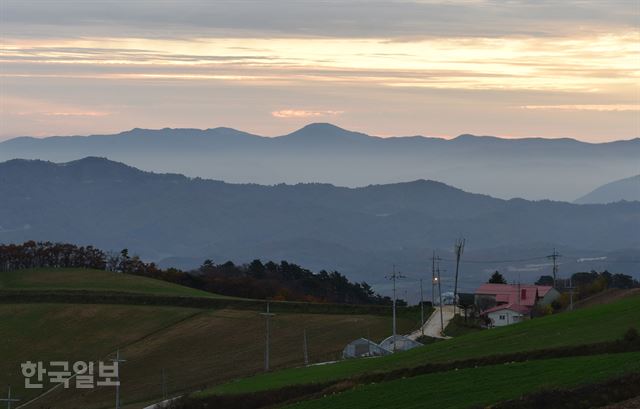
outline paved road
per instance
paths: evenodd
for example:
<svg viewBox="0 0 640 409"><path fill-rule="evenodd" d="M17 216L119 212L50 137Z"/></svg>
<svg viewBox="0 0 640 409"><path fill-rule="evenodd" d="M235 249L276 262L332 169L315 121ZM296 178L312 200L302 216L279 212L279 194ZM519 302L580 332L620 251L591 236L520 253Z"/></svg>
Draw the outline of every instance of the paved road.
<svg viewBox="0 0 640 409"><path fill-rule="evenodd" d="M424 324L424 335L436 338L449 338L441 335L441 330L440 307L435 307L434 311ZM454 307L451 305L446 305L442 307L442 315L444 327L445 328L454 315ZM420 329L408 335L410 339L415 339L422 335L422 330Z"/></svg>

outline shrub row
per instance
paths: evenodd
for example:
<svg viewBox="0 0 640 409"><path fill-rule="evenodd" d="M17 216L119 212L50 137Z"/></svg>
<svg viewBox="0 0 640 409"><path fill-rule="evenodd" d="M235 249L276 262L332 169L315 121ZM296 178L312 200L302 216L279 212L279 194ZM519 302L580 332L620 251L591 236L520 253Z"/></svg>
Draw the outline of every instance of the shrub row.
<svg viewBox="0 0 640 409"><path fill-rule="evenodd" d="M121 292L99 292L78 290L30 291L10 290L12 291L0 291L0 303L4 304L25 303L108 304L170 306L209 309L229 308L262 311L268 302L264 300L257 300L225 298L191 297L134 294ZM390 315L391 308L387 306L373 305L333 304L296 302L269 301L271 312L282 313L298 313L368 315ZM410 309L401 309L409 312L415 310L415 306Z"/></svg>
<svg viewBox="0 0 640 409"><path fill-rule="evenodd" d="M237 409L251 409L262 408L286 403L290 401L296 401L303 397L312 397L322 393L333 385L329 382L323 383L296 385L290 386L273 390L263 391L238 395L216 395L205 398L197 398L183 397L176 400L166 407L168 409L189 409L214 408Z"/></svg>
<svg viewBox="0 0 640 409"><path fill-rule="evenodd" d="M353 379L359 384L363 384L383 382L401 378L415 377L420 375L438 372L444 372L459 369L495 365L514 362L524 362L534 360L539 360L608 354L640 351L640 340L636 339L630 340L622 339L606 342L560 347L507 354L491 355L483 357L440 363L433 363L407 368L359 376Z"/></svg>
<svg viewBox="0 0 640 409"><path fill-rule="evenodd" d="M360 385L384 382L402 378L407 378L432 373L515 362L560 358L640 351L640 340L632 335L634 331L630 329L624 339L614 341L590 344L544 349L508 354L494 355L478 358L440 363L427 364L414 367L363 375L326 383L311 383L252 393L229 395L216 395L204 398L185 398L176 403L175 409L195 409L217 407L222 407L232 409L257 409L288 402L309 399L339 392ZM540 408L547 406L531 406Z"/></svg>
<svg viewBox="0 0 640 409"><path fill-rule="evenodd" d="M640 396L640 373L631 373L603 382L585 385L571 389L549 389L525 395L517 399L503 402L489 407L493 409L537 409L541 408L550 409L586 409L599 407L620 402Z"/></svg>

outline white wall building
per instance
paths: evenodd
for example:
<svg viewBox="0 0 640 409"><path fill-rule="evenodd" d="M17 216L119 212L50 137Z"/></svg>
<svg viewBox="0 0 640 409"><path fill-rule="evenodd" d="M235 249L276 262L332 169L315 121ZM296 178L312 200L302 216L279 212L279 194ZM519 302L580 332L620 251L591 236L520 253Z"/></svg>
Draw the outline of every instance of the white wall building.
<svg viewBox="0 0 640 409"><path fill-rule="evenodd" d="M522 306L509 304L511 305L503 305L495 307L483 312L491 322L491 326L497 327L509 325L523 321L525 319L529 318L529 308Z"/></svg>

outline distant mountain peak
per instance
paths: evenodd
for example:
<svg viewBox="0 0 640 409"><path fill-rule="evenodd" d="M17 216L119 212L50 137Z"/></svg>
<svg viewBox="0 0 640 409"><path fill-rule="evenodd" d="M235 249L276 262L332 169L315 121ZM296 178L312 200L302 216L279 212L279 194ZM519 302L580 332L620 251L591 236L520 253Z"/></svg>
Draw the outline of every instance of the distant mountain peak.
<svg viewBox="0 0 640 409"><path fill-rule="evenodd" d="M476 141L497 140L501 140L503 139L498 137L492 136L482 135L466 134L462 134L452 139L455 141Z"/></svg>
<svg viewBox="0 0 640 409"><path fill-rule="evenodd" d="M366 134L358 132L350 131L329 123L312 123L289 134L279 137L280 139L289 140L299 140L323 142L332 141L343 141L347 140L354 141L359 141L368 140L375 138Z"/></svg>
<svg viewBox="0 0 640 409"><path fill-rule="evenodd" d="M57 163L53 166L69 168L72 171L81 174L85 177L103 179L101 178L126 177L132 177L141 175L147 173L139 169L118 161L114 161L104 157L92 156L64 163Z"/></svg>
<svg viewBox="0 0 640 409"><path fill-rule="evenodd" d="M128 166L123 163L111 160L105 157L93 156L90 156L60 164L63 165L98 165L102 166L107 165L113 165Z"/></svg>
<svg viewBox="0 0 640 409"><path fill-rule="evenodd" d="M287 135L308 136L316 136L340 134L344 134L351 133L351 131L346 130L335 125L328 123L311 123Z"/></svg>
<svg viewBox="0 0 640 409"><path fill-rule="evenodd" d="M313 130L314 131L339 131L350 132L342 128L337 126L330 123L322 122L319 122L315 123L311 123L302 127L299 131L305 130L309 131Z"/></svg>
<svg viewBox="0 0 640 409"><path fill-rule="evenodd" d="M88 156L74 161L70 161L69 163L80 162L116 162L111 160L110 161L107 157L99 156Z"/></svg>

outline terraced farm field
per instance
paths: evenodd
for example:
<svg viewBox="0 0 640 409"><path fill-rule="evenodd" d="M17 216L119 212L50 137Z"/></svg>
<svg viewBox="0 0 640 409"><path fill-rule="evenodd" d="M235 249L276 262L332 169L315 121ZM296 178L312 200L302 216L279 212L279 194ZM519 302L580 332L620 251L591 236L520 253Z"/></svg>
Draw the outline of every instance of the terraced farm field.
<svg viewBox="0 0 640 409"><path fill-rule="evenodd" d="M290 369L245 379L211 388L199 395L227 393L241 393L279 388L290 385L341 379L360 374L418 365L433 362L441 362L516 352L571 345L586 344L616 339L620 339L629 327L640 325L640 296L635 296L612 303L536 319L513 325L466 335L460 338L431 344L424 347L382 358L353 360L325 366Z"/></svg>
<svg viewBox="0 0 640 409"><path fill-rule="evenodd" d="M264 364L265 321L256 309L189 308L167 305L74 304L70 301L57 303L0 303L0 357L0 379L13 386L14 393L25 402L39 394L42 390L25 390L19 364L28 361L95 361L110 358L118 347L127 362L121 367L123 403L131 408L143 407L143 402L156 400L162 396L161 373L165 371L169 394L177 394L222 383L261 372ZM339 358L344 345L356 338L366 336L379 340L389 335L392 317L380 314L320 313L299 313L294 312L280 312L271 320L271 367L278 369L303 365L303 330L307 332L310 362L332 361ZM70 290L88 291L96 295L127 292L157 296L203 296L202 292L152 279L106 272L85 270L31 270L0 274L3 291L44 291L65 294ZM58 389L24 408L110 408L113 400L113 388L99 388L81 391ZM404 316L399 319L399 329L407 333L417 326L414 317ZM216 296L205 292L206 297Z"/></svg>
<svg viewBox="0 0 640 409"><path fill-rule="evenodd" d="M303 330L307 332L309 355L312 363L338 360L345 344L360 336L380 340L389 335L391 320L388 315L356 313L348 307L332 306L328 311L298 311L295 303L283 305L271 322L271 373L263 374L265 322L254 304L249 308L189 308L172 305L128 305L61 302L55 303L0 303L0 338L7 340L0 345L0 356L11 358L0 360L0 376L14 386L14 391L26 402L42 391L23 389L19 363L26 361L95 360L110 358L118 348L127 362L121 366L123 406L127 409L139 409L161 397L163 371L170 396L199 391L191 395L202 398L216 394L236 394L277 389L281 387L343 379L364 374L373 374L430 363L441 363L493 355L615 340L620 339L630 327L640 325L640 296L632 296L611 303L527 321L516 325L473 333L383 358L352 360L307 367L303 367ZM323 399L298 402L293 407L407 408L424 407L425 401L440 407L460 408L501 401L553 384L571 386L600 380L628 371L639 371L640 353L631 353L542 360L464 369L364 385ZM26 272L0 273L1 293L44 291L63 294L79 290L95 294L126 293L170 297L202 297L201 292L156 280L118 274L83 270L42 271L31 270ZM114 388L99 388L81 391L58 388L41 399L30 402L23 409L106 409L112 407ZM416 320L409 310L402 310L398 331L407 333L416 328ZM468 392L462 395L452 392L465 384ZM520 386L510 388L505 387L512 381Z"/></svg>
<svg viewBox="0 0 640 409"><path fill-rule="evenodd" d="M600 381L634 371L640 371L640 352L631 353L533 361L464 369L442 373L436 373L360 387L340 394L287 406L287 409L355 409L359 408L378 409L400 408L415 409L430 407L453 409L463 409L517 398L523 394L550 388L568 387Z"/></svg>

